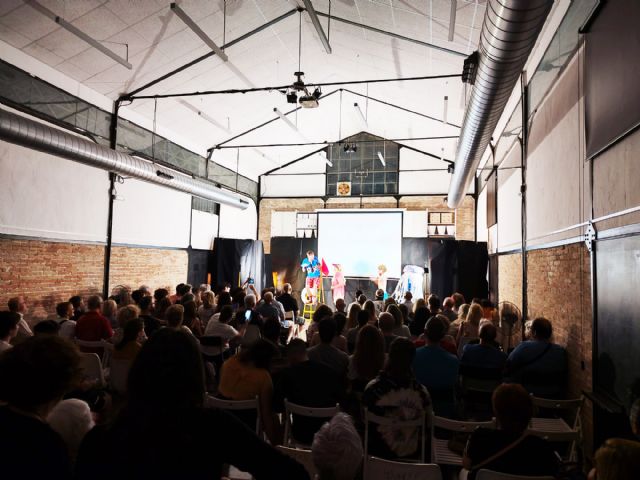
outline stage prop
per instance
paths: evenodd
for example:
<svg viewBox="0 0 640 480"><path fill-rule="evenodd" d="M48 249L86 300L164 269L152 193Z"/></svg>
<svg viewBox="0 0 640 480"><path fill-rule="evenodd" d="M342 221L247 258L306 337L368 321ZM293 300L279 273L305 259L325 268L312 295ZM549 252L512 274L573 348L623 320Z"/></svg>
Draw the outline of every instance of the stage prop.
<svg viewBox="0 0 640 480"><path fill-rule="evenodd" d="M210 258L209 270L212 274L213 285L221 285L225 282L230 282L233 288L242 284L249 278L254 279L256 291L260 292L265 285L265 265L262 241L250 240L222 239L215 239L213 253Z"/></svg>

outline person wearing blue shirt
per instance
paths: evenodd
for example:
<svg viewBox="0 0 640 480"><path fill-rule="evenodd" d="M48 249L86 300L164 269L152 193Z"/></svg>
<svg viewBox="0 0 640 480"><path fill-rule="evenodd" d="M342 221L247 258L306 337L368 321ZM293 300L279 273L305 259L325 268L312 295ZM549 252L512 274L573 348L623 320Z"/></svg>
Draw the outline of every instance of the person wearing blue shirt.
<svg viewBox="0 0 640 480"><path fill-rule="evenodd" d="M504 367L507 358L506 354L496 347L495 342L497 331L496 327L490 323L485 323L480 329L479 333L480 343L476 344L465 344L460 362L463 367L467 367L496 370L501 372Z"/></svg>
<svg viewBox="0 0 640 480"><path fill-rule="evenodd" d="M321 271L320 264L313 251L309 250L306 255L306 258L301 262L301 267L306 274L306 279L305 286L313 304L316 304L317 300L317 291L319 284Z"/></svg>
<svg viewBox="0 0 640 480"><path fill-rule="evenodd" d="M425 336L426 346L416 349L416 355L413 363L413 367L417 380L426 387L432 398L434 411L437 416L452 417L455 411L454 391L458 375L459 361L456 356L444 350L439 344L446 333L448 326L438 315L430 318L425 327Z"/></svg>

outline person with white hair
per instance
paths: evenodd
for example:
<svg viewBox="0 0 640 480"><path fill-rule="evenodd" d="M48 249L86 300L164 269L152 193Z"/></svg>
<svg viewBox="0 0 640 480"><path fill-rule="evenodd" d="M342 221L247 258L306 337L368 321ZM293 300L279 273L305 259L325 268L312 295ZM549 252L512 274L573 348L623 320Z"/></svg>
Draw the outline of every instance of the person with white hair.
<svg viewBox="0 0 640 480"><path fill-rule="evenodd" d="M47 417L47 422L52 429L58 433L63 440L67 447L71 460L75 461L80 445L86 433L90 431L95 424L89 406L85 401L73 398L60 401L52 410Z"/></svg>
<svg viewBox="0 0 640 480"><path fill-rule="evenodd" d="M363 453L362 443L350 416L344 413L338 413L315 434L312 446L312 459L317 471L317 480L351 480L355 479L361 468Z"/></svg>

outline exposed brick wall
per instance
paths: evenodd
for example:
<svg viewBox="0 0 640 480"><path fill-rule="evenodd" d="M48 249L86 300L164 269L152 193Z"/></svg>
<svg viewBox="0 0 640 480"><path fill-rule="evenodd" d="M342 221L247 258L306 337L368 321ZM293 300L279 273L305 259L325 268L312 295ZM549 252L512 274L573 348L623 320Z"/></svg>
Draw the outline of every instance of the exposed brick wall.
<svg viewBox="0 0 640 480"><path fill-rule="evenodd" d="M552 248L530 251L527 255L528 266L527 273L528 319L543 316L552 321L554 332L554 341L567 349L569 364L569 373L568 396L579 397L583 390L588 391L592 390L592 316L590 290L590 272L589 253L582 243ZM499 258L499 288L501 301L510 300L521 305L521 254L504 255ZM593 429L591 403L586 401L582 415L585 452L590 455L593 449Z"/></svg>
<svg viewBox="0 0 640 480"><path fill-rule="evenodd" d="M321 198L267 198L260 201L259 216L259 240L263 241L265 253L270 253L271 223L271 211L312 211L325 208L325 204ZM444 196L401 196L398 202L394 197L363 197L362 202L362 208L404 208L408 210L423 210L427 209L441 211L450 211L444 200ZM456 238L460 240L475 240L475 202L472 196L467 196L456 212ZM333 197L326 200L326 208L339 209L360 208L361 202L360 198L346 197Z"/></svg>
<svg viewBox="0 0 640 480"><path fill-rule="evenodd" d="M55 315L55 304L77 294L86 295L102 292L104 257L105 246L99 245L92 245L33 240L20 240L0 237L0 309L5 309L9 298L20 295L24 296L28 307L26 317L31 323ZM187 252L182 250L166 250L146 248L122 247L113 247L112 252L111 277L111 286L125 284L134 287L146 284L153 288L168 286L173 287L178 283L186 281L188 264Z"/></svg>

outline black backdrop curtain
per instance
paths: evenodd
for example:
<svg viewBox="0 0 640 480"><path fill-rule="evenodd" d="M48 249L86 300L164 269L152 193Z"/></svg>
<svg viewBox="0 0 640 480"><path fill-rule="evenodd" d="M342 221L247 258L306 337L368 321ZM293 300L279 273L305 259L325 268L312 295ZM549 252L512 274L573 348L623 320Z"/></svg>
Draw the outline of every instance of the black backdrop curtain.
<svg viewBox="0 0 640 480"><path fill-rule="evenodd" d="M230 282L233 287L243 283L250 277L255 280L255 287L259 292L265 285L265 279L264 256L263 245L261 241L251 240L223 239L216 239L214 245L213 253L210 258L209 272L212 272L212 280L215 285L221 285L226 282Z"/></svg>

